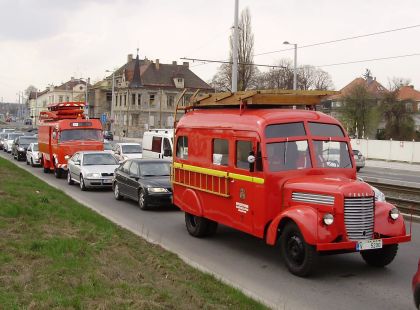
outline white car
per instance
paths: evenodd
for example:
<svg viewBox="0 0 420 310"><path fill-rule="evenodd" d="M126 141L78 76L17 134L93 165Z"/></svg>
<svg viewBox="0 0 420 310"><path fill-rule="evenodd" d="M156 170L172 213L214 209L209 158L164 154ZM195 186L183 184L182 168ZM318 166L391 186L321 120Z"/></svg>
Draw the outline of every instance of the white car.
<svg viewBox="0 0 420 310"><path fill-rule="evenodd" d="M11 153L12 149L12 146L14 141L17 137L25 135L22 133L18 133L14 132L12 133L8 133L6 137L3 141L4 141L3 148L4 151L10 153Z"/></svg>
<svg viewBox="0 0 420 310"><path fill-rule="evenodd" d="M75 153L68 161L68 166L67 181L70 186L75 182L79 183L81 191L85 191L89 188L102 188L107 187L111 188L115 170L119 165L118 161L112 154L102 151L81 151Z"/></svg>
<svg viewBox="0 0 420 310"><path fill-rule="evenodd" d="M30 144L28 147L26 154L26 161L27 165L31 165L33 167L39 165L41 165L40 157L40 153L38 147L38 143L30 143Z"/></svg>
<svg viewBox="0 0 420 310"><path fill-rule="evenodd" d="M113 148L114 154L114 155L119 161L123 161L127 159L136 158L142 158L142 145L139 143L116 143Z"/></svg>

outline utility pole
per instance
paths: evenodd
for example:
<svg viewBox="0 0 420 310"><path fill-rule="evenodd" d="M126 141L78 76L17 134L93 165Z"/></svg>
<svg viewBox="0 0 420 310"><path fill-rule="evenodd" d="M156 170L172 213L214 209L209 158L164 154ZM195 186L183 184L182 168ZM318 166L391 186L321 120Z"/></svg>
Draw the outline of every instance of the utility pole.
<svg viewBox="0 0 420 310"><path fill-rule="evenodd" d="M232 92L236 92L237 90L238 70L238 14L239 0L235 0L234 24L233 42L232 61L233 59L232 68Z"/></svg>

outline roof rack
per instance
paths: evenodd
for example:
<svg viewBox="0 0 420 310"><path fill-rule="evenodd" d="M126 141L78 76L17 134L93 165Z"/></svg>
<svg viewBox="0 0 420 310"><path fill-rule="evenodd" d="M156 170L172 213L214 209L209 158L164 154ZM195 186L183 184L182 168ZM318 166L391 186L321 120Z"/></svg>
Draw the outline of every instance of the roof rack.
<svg viewBox="0 0 420 310"><path fill-rule="evenodd" d="M324 97L340 93L335 91L306 91L284 90L255 90L251 91L241 91L233 93L229 92L195 95L191 98L190 105L182 109L187 110L197 108L204 108L219 107L217 108L240 106L249 106L247 107L258 106L276 107L283 106L305 106L309 108L319 104Z"/></svg>
<svg viewBox="0 0 420 310"><path fill-rule="evenodd" d="M45 122L58 120L63 119L85 119L86 117L84 113L83 107L85 106L84 102L64 102L52 104L48 106L48 111L40 111L39 119Z"/></svg>

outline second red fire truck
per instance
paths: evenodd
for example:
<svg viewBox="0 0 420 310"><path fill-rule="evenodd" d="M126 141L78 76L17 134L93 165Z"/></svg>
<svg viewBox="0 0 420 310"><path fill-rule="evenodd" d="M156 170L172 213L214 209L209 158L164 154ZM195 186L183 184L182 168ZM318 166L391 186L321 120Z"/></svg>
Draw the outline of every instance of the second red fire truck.
<svg viewBox="0 0 420 310"><path fill-rule="evenodd" d="M59 178L67 172L67 161L75 152L85 150L104 150L103 144L102 125L99 119L86 119L83 108L84 102L64 102L62 103L53 104L48 107L48 111L42 111L39 116L40 122L38 133L39 150L41 154L41 163L45 172L54 171L55 176Z"/></svg>

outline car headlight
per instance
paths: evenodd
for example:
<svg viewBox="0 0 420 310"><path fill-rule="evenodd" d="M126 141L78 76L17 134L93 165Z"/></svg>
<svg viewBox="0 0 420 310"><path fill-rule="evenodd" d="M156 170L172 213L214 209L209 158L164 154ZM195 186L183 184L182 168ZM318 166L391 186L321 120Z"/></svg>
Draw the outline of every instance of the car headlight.
<svg viewBox="0 0 420 310"><path fill-rule="evenodd" d="M399 210L395 207L393 208L389 211L389 215L392 220L397 220L400 214Z"/></svg>
<svg viewBox="0 0 420 310"><path fill-rule="evenodd" d="M23 152L24 150L24 148L20 147L18 147L18 151L19 151Z"/></svg>
<svg viewBox="0 0 420 310"><path fill-rule="evenodd" d="M386 201L385 194L381 191L375 187L373 186L371 186L372 190L374 191L375 197L375 201L385 202Z"/></svg>
<svg viewBox="0 0 420 310"><path fill-rule="evenodd" d="M329 226L329 225L333 224L334 220L334 216L330 213L325 213L327 214L324 214L323 218L323 222L327 225Z"/></svg>
<svg viewBox="0 0 420 310"><path fill-rule="evenodd" d="M69 155L65 155L64 158L66 160L67 160L71 157Z"/></svg>
<svg viewBox="0 0 420 310"><path fill-rule="evenodd" d="M88 173L87 175L87 179L88 178L96 179L101 177L101 174L99 173Z"/></svg>
<svg viewBox="0 0 420 310"><path fill-rule="evenodd" d="M151 193L165 193L169 191L165 188L156 188L150 187L149 189L148 187L148 191Z"/></svg>

